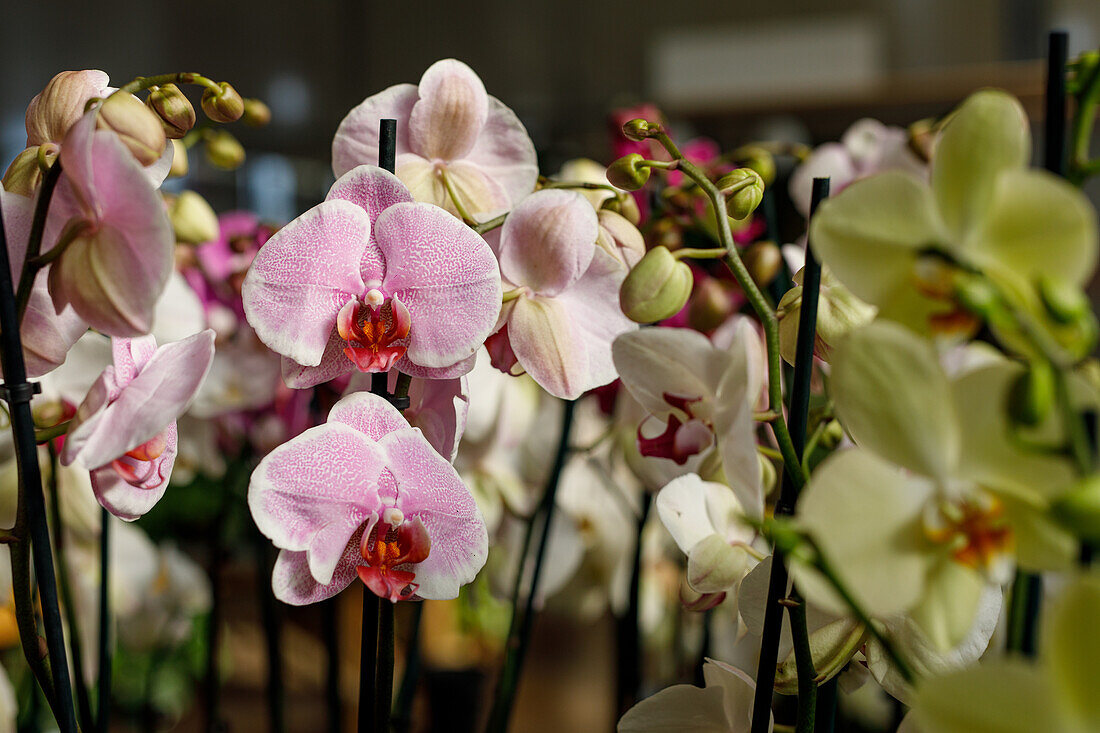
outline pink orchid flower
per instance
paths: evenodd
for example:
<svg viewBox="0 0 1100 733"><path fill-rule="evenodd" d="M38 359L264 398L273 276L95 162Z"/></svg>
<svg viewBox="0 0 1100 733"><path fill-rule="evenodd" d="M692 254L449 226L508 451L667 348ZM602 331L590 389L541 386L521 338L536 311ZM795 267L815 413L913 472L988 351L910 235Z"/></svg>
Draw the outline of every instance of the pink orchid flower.
<svg viewBox="0 0 1100 733"><path fill-rule="evenodd" d="M418 201L433 203L458 214L447 188L448 182L468 213L492 215L511 208L534 189L538 174L536 152L527 132L514 113L497 99L487 95L480 78L465 64L452 58L435 62L423 75L418 85L399 84L370 97L349 112L341 123L333 141L333 171L338 178L359 164L378 164L378 122L385 117L397 119L396 172Z"/></svg>
<svg viewBox="0 0 1100 733"><path fill-rule="evenodd" d="M60 313L56 312L48 294L46 273L41 270L35 280L21 325L20 333L28 377L39 377L51 371L63 363L70 348L87 329L87 324L70 308L64 308ZM0 201L14 287L18 287L30 233L34 205L32 199L0 190Z"/></svg>
<svg viewBox="0 0 1100 733"><path fill-rule="evenodd" d="M148 333L152 329L155 305L172 272L175 239L163 204L143 169L114 133L96 129L94 109L74 124L66 136L60 156L64 169L52 199L43 249L58 245L59 239L71 240L49 270L49 291L58 312L68 305L93 328L115 337L133 337Z"/></svg>
<svg viewBox="0 0 1100 733"><path fill-rule="evenodd" d="M438 379L458 377L472 369L475 352L492 330L502 302L499 270L493 252L479 235L435 205L413 202L410 193L394 175L374 166L359 166L338 179L324 201L280 230L260 249L243 283L244 312L262 342L284 357L283 376L288 386L305 389L355 370L380 373L393 368L412 375Z"/></svg>
<svg viewBox="0 0 1100 733"><path fill-rule="evenodd" d="M469 393L466 376L453 379L412 379L408 388L409 406L401 412L410 425L420 429L429 443L442 456L453 464L466 426L469 403ZM352 376L344 395L369 391L372 385L369 375L360 373ZM389 372L388 389L393 394L397 381L397 373Z"/></svg>
<svg viewBox="0 0 1100 733"><path fill-rule="evenodd" d="M214 333L208 330L158 348L154 337L112 339L113 365L106 367L77 410L60 456L62 465L78 464L91 472L92 487L101 505L116 516L128 521L136 519L151 509L164 494L176 456L177 444L176 420L185 411L204 380L214 355Z"/></svg>
<svg viewBox="0 0 1100 733"><path fill-rule="evenodd" d="M619 335L638 327L621 313L617 294L626 272L618 262L595 244L599 231L597 214L580 193L549 188L530 195L510 213L500 231L498 251L502 276L514 294L501 311L500 328L486 343L496 368L515 374L517 365L552 395L571 400L586 391L613 381L617 375L611 356L611 342Z"/></svg>
<svg viewBox="0 0 1100 733"><path fill-rule="evenodd" d="M384 398L368 393L356 393L344 398L332 408L326 424L311 428L265 457L252 475L247 501L258 528L282 550L273 571L272 585L275 596L289 604L302 605L323 600L343 590L358 577L377 595L395 602L412 598L447 599L456 597L460 586L472 581L487 559L487 530L470 493L453 468Z"/></svg>

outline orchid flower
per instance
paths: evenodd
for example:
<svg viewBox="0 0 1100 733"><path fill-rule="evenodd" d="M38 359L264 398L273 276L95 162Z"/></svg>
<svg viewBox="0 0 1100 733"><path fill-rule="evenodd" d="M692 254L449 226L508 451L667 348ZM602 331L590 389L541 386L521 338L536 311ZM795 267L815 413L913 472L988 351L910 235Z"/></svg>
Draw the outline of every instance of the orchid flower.
<svg viewBox="0 0 1100 733"><path fill-rule="evenodd" d="M1031 146L1026 117L1018 101L1002 91L984 90L969 97L945 125L931 163L931 185L900 171L891 171L856 182L836 196L823 202L810 225L810 240L825 265L857 297L878 308L880 317L896 320L921 333L950 333L972 329L974 320L956 301L950 275L952 263L984 273L1026 304L1037 280L1046 279L1079 287L1088 282L1098 260L1096 214L1083 193L1064 180L1046 172L1026 169Z"/></svg>
<svg viewBox="0 0 1100 733"><path fill-rule="evenodd" d="M1096 622L1096 610L1100 605L1100 580L1094 573L1078 577L1044 613L1038 662L1013 657L988 659L973 667L924 680L918 687L912 703L913 709L902 728L913 733L961 733L979 730L1001 733L1023 733L1033 731L1058 731L1062 733L1086 733L1100 729L1100 698L1095 693L1095 678L1089 673L1100 651L1100 636Z"/></svg>
<svg viewBox="0 0 1100 733"><path fill-rule="evenodd" d="M761 339L747 319L740 319L731 327L733 335L729 350L719 349L700 333L686 329L655 328L624 334L616 340L613 348L614 362L626 388L654 419L665 423L665 431L657 435L647 434L645 422L638 426L638 446L643 456L673 461L683 466L694 456L708 452L715 447L734 497L747 515L756 519L763 516L764 503L760 464L756 449L754 411L762 393L764 376L764 359Z"/></svg>
<svg viewBox="0 0 1100 733"><path fill-rule="evenodd" d="M150 333L155 306L173 268L174 237L162 202L140 166L114 133L95 129L95 110L82 117L67 133L60 155L64 170L51 202L43 254L49 254L52 247L65 247L49 269L49 291L58 311L68 305L94 329L113 336L132 337Z"/></svg>
<svg viewBox="0 0 1100 733"><path fill-rule="evenodd" d="M437 379L458 377L471 369L475 352L493 328L501 303L501 285L495 257L483 239L463 224L432 204L413 203L411 194L397 178L381 168L360 165L337 180L325 200L274 234L258 252L242 286L245 314L261 340L283 357L283 377L289 387L307 388L353 371L383 372L393 368L412 375Z"/></svg>
<svg viewBox="0 0 1100 733"><path fill-rule="evenodd" d="M93 489L101 505L113 514L125 520L134 520L150 510L164 494L175 459L177 444L176 419L184 412L203 381L213 359L214 333L208 330L181 341L158 347L153 336L136 339L114 339L112 347L114 365L107 367L94 384L73 418L61 455L62 465L78 464L91 472Z"/></svg>
<svg viewBox="0 0 1100 733"><path fill-rule="evenodd" d="M626 271L609 255L594 245L600 232L596 213L583 196L574 192L552 189L533 193L510 213L499 234L498 253L502 275L511 296L502 309L497 331L487 345L498 369L512 372L517 365L549 393L564 399L574 399L587 390L612 382L617 375L611 356L611 343L617 335L638 329L620 310L618 292Z"/></svg>
<svg viewBox="0 0 1100 733"><path fill-rule="evenodd" d="M487 559L488 535L473 498L451 465L383 397L359 391L342 399L332 409L326 423L308 430L268 454L253 473L248 494L248 503L257 527L281 549L271 581L276 598L299 606L334 596L358 578L374 593L393 602L414 598L439 599L456 598L460 586L472 581Z"/></svg>
<svg viewBox="0 0 1100 733"><path fill-rule="evenodd" d="M839 418L858 447L833 454L816 469L798 501L797 516L867 611L877 617L906 612L940 649L953 648L971 626L985 588L1007 581L1015 561L1030 570L1067 567L1076 553L1076 540L1051 519L1046 507L1070 485L1075 475L1071 463L1062 457L1022 450L1013 441L1006 406L1010 389L1023 368L1006 360L969 370L949 380L931 345L896 323L877 321L844 337L833 353L830 389ZM842 614L845 606L812 575L795 564L796 579L812 601Z"/></svg>
<svg viewBox="0 0 1100 733"><path fill-rule="evenodd" d="M436 204L457 215L456 198L467 213L491 216L512 208L534 189L538 174L536 152L527 132L514 113L497 99L487 95L480 79L465 63L452 59L440 60L426 70L418 85L400 84L373 95L351 110L341 123L333 140L333 173L339 178L360 164L378 164L379 121L384 118L397 119L396 172L418 201Z"/></svg>
<svg viewBox="0 0 1100 733"><path fill-rule="evenodd" d="M704 733L725 733L748 731L751 725L755 684L744 672L721 662L709 659L703 665L704 689L685 684L671 686L637 703L620 720L617 727L618 733L664 733L671 730ZM767 730L773 730L770 719Z"/></svg>

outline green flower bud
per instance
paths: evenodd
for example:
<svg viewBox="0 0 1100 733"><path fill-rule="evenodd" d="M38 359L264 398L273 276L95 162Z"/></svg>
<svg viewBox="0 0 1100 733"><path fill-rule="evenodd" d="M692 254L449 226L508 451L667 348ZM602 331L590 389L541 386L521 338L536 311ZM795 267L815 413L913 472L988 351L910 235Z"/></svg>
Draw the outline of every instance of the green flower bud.
<svg viewBox="0 0 1100 733"><path fill-rule="evenodd" d="M15 158L8 168L3 177L3 187L6 192L32 197L41 182L42 176L42 171L38 161L39 147L35 146L26 149Z"/></svg>
<svg viewBox="0 0 1100 733"><path fill-rule="evenodd" d="M684 263L676 260L667 248L657 247L648 252L630 272L624 280L620 290L620 305L624 314L637 323L651 323L671 317L681 310L686 303L692 291L693 279L690 268Z"/></svg>
<svg viewBox="0 0 1100 733"><path fill-rule="evenodd" d="M1028 369L1013 382L1008 393L1008 412L1013 421L1020 425L1031 426L1037 425L1050 414L1055 398L1055 376L1053 367L1047 361L1034 361L1028 364Z"/></svg>
<svg viewBox="0 0 1100 733"><path fill-rule="evenodd" d="M98 109L97 128L113 131L126 146L141 165L148 166L160 158L164 151L166 143L166 135L159 118L154 114L136 97L130 94L114 93L107 98Z"/></svg>
<svg viewBox="0 0 1100 733"><path fill-rule="evenodd" d="M650 122L641 118L637 118L624 123L622 130L625 137L630 140L635 141L641 141L647 139L650 135L651 131L655 132L659 130L659 126L651 126Z"/></svg>
<svg viewBox="0 0 1100 733"><path fill-rule="evenodd" d="M168 212L178 242L189 244L198 244L216 239L219 233L219 225L217 215L206 200L196 192L188 190L181 193L169 203Z"/></svg>
<svg viewBox="0 0 1100 733"><path fill-rule="evenodd" d="M173 157L170 169L168 174L168 178L183 177L189 172L189 161L187 147L179 140L173 139L171 142L173 146Z"/></svg>
<svg viewBox="0 0 1100 733"><path fill-rule="evenodd" d="M878 310L858 298L836 280L825 267L822 271L818 305L818 315L815 336L814 355L827 362L831 348L846 333L872 321ZM780 352L784 360L793 365L795 357L802 296L802 270L793 277L797 285L781 298L776 314L779 321Z"/></svg>
<svg viewBox="0 0 1100 733"><path fill-rule="evenodd" d="M1051 512L1057 520L1083 540L1092 543L1100 543L1100 474L1093 474L1080 480L1077 485L1052 505Z"/></svg>
<svg viewBox="0 0 1100 733"><path fill-rule="evenodd" d="M190 101L175 84L166 84L159 87L153 87L145 103L160 119L167 137L173 139L182 138L194 125L196 121L196 113Z"/></svg>
<svg viewBox="0 0 1100 733"><path fill-rule="evenodd" d="M1004 304L997 290L988 279L981 275L958 270L954 274L955 300L964 308L971 313L987 321L1001 321L1003 316Z"/></svg>
<svg viewBox="0 0 1100 733"><path fill-rule="evenodd" d="M1067 282L1048 277L1041 277L1038 283L1040 296L1044 306L1052 319L1061 324L1070 324L1091 313L1091 309L1089 299L1081 289Z"/></svg>
<svg viewBox="0 0 1100 733"><path fill-rule="evenodd" d="M744 263L755 283L762 288L767 287L777 276L783 263L781 251L773 242L761 241L753 244L744 250L741 256Z"/></svg>
<svg viewBox="0 0 1100 733"><path fill-rule="evenodd" d="M271 114L269 107L259 99L253 98L244 99L244 108L242 120L245 124L254 127L261 127L266 125L270 122Z"/></svg>
<svg viewBox="0 0 1100 733"><path fill-rule="evenodd" d="M814 680L816 684L820 685L837 675L866 641L866 629L860 622L846 618L832 622L808 635L813 666L816 673ZM798 679L795 655L793 649L778 666L775 681L775 692L786 695L795 695L798 691Z"/></svg>
<svg viewBox="0 0 1100 733"><path fill-rule="evenodd" d="M244 101L236 90L228 82L223 82L218 85L220 90L208 88L203 92L201 99L201 105L207 117L216 122L226 123L238 120L244 112Z"/></svg>
<svg viewBox="0 0 1100 733"><path fill-rule="evenodd" d="M764 182L759 173L751 168L743 167L734 170L719 179L716 185L725 197L727 214L734 219L742 220L748 217L759 205L762 199L764 190Z"/></svg>
<svg viewBox="0 0 1100 733"><path fill-rule="evenodd" d="M757 172L763 181L764 185L769 186L774 182L776 175L776 166L774 156L762 147L754 145L748 145L737 149L732 154L733 159L740 162L742 166L749 168Z"/></svg>
<svg viewBox="0 0 1100 733"><path fill-rule="evenodd" d="M206 154L209 161L217 167L227 170L232 170L238 167L243 163L245 156L244 148L231 134L224 130L216 130L210 134L206 141Z"/></svg>
<svg viewBox="0 0 1100 733"><path fill-rule="evenodd" d="M773 460L758 452L757 454L759 463L761 468L761 486L765 496L769 495L775 490L778 480L778 472Z"/></svg>
<svg viewBox="0 0 1100 733"><path fill-rule="evenodd" d="M644 159L642 155L637 153L633 153L622 157L612 163L607 169L606 176L611 185L629 191L641 189L651 176L649 167L641 164Z"/></svg>

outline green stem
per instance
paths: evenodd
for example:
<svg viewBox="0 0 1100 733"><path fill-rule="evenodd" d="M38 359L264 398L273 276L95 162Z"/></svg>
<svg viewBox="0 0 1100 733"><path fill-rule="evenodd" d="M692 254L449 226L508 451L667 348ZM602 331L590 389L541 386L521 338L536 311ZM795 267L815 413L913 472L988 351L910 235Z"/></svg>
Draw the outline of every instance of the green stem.
<svg viewBox="0 0 1100 733"><path fill-rule="evenodd" d="M41 445L61 436L66 435L72 420L67 420L53 426L36 430L35 435L36 443Z"/></svg>
<svg viewBox="0 0 1100 733"><path fill-rule="evenodd" d="M447 174L445 168L439 168L438 174L445 188L461 219L468 225L476 229L477 223L465 208L461 202L450 178Z"/></svg>
<svg viewBox="0 0 1100 733"><path fill-rule="evenodd" d="M482 235L503 225L507 217L507 212L494 218L473 226L472 229L477 233Z"/></svg>
<svg viewBox="0 0 1100 733"><path fill-rule="evenodd" d="M813 432L807 442L803 450L802 461L802 469L805 475L809 475L809 461L814 451L817 447L831 421L827 418L819 421Z"/></svg>
<svg viewBox="0 0 1100 733"><path fill-rule="evenodd" d="M617 196L621 193L620 190L609 184L605 184L586 182L562 181L543 181L540 186L540 190L545 189L571 189L594 190L605 190L613 193Z"/></svg>
<svg viewBox="0 0 1100 733"><path fill-rule="evenodd" d="M796 733L813 733L816 715L816 700L817 690L816 673L812 657L806 615L806 605L796 588L791 593L787 609L789 614L796 665L798 689L798 704Z"/></svg>
<svg viewBox="0 0 1100 733"><path fill-rule="evenodd" d="M1091 73L1081 87L1080 91L1076 94L1077 106L1072 125L1072 152L1070 162L1071 169L1069 179L1078 186L1087 178L1100 169L1100 161L1089 161L1089 147L1097 111L1097 105L1100 101L1100 61L1092 66Z"/></svg>
<svg viewBox="0 0 1100 733"><path fill-rule="evenodd" d="M114 94L125 93L134 94L139 91L155 86L160 86L166 84L194 84L220 92L221 88L216 82L195 72L178 72L147 77L138 77L117 90Z"/></svg>
<svg viewBox="0 0 1100 733"><path fill-rule="evenodd" d="M61 160L56 160L43 179L35 206L27 248L23 262L16 295L17 316L21 322L27 307L37 271L35 261L40 253L48 211L54 190L62 172Z"/></svg>
<svg viewBox="0 0 1100 733"><path fill-rule="evenodd" d="M727 251L725 248L720 247L716 248L681 248L672 252L674 259L678 260L686 258L697 259L716 259L726 257Z"/></svg>

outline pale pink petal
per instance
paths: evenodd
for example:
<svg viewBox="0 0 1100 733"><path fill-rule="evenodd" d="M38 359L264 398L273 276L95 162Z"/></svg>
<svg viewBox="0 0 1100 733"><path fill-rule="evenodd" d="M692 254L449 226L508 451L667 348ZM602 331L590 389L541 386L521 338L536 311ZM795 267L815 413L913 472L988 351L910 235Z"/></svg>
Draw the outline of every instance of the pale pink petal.
<svg viewBox="0 0 1100 733"><path fill-rule="evenodd" d="M464 159L475 165L507 192L512 207L516 205L526 196L534 190L538 177L537 155L533 144L526 130L512 110L490 95L488 118L474 147Z"/></svg>
<svg viewBox="0 0 1100 733"><path fill-rule="evenodd" d="M102 96L109 85L109 77L105 72L97 70L63 71L54 77L41 92L32 99L26 110L25 121L27 136L27 146L36 146L49 142L60 143L68 130L83 115L86 102L95 96Z"/></svg>
<svg viewBox="0 0 1100 733"><path fill-rule="evenodd" d="M385 292L400 299L413 317L406 359L425 367L447 367L473 355L491 332L500 309L502 291L496 258L482 238L458 220L431 204L401 203L386 209L376 220L375 234L387 262L387 271L383 286Z"/></svg>
<svg viewBox="0 0 1100 733"><path fill-rule="evenodd" d="M585 198L577 192L549 188L530 195L510 213L503 226L500 242L500 267L502 275L511 282L528 287L538 295L555 296L577 281L588 268L596 250L595 243L599 233L598 219L595 211Z"/></svg>
<svg viewBox="0 0 1100 733"><path fill-rule="evenodd" d="M40 272L31 293L20 329L28 378L39 377L51 371L63 363L70 348L89 328L71 307L67 307L58 315L48 294L46 272Z"/></svg>
<svg viewBox="0 0 1100 733"><path fill-rule="evenodd" d="M246 317L259 337L271 349L306 366L315 366L320 363L335 326L337 313L349 300L363 295L364 285L360 272L362 256L370 236L371 228L367 212L359 206L343 200L330 200L315 206L277 232L260 249L244 281L242 293Z"/></svg>
<svg viewBox="0 0 1100 733"><path fill-rule="evenodd" d="M334 175L339 178L356 166L364 164L378 165L379 124L381 119L389 118L398 120L397 131L397 155L410 151L408 121L418 97L417 87L411 84L398 84L366 99L350 111L340 123L332 144L332 164Z"/></svg>
<svg viewBox="0 0 1100 733"><path fill-rule="evenodd" d="M79 406L71 424L60 456L60 463L67 466L72 463L83 448L87 440L96 434L103 419L107 408L111 402L117 398L121 391L115 382L113 365L108 365L92 384ZM100 463L89 468L96 468L104 464Z"/></svg>
<svg viewBox="0 0 1100 733"><path fill-rule="evenodd" d="M307 430L292 441L278 447L262 460L252 475L248 493L249 508L259 530L281 549L304 551L310 548L316 535L335 519L364 522L378 506L377 485L386 458L376 444L362 433L342 423L327 423ZM348 530L349 536L358 524ZM332 535L326 538L331 545Z"/></svg>
<svg viewBox="0 0 1100 733"><path fill-rule="evenodd" d="M30 198L6 191L0 188L0 209L2 209L3 223L7 245L13 285L18 286L29 237L36 201Z"/></svg>
<svg viewBox="0 0 1100 733"><path fill-rule="evenodd" d="M116 399L107 406L97 421L78 421L67 437L65 451L69 461L75 461L89 469L99 468L154 437L184 412L203 381L213 358L214 346L214 331L206 330L187 339L160 347L136 377L122 388Z"/></svg>
<svg viewBox="0 0 1100 733"><path fill-rule="evenodd" d="M409 428L409 424L399 411L383 397L366 392L356 392L341 399L331 410L327 419L328 423L342 423L362 433L375 441L392 432Z"/></svg>
<svg viewBox="0 0 1100 733"><path fill-rule="evenodd" d="M167 488L177 452L178 437L176 424L173 420L164 430L168 444L161 456L155 460L149 480L137 487L123 480L116 470L110 464L91 471L92 488L100 504L112 514L126 521L134 521L152 509L163 496Z"/></svg>
<svg viewBox="0 0 1100 733"><path fill-rule="evenodd" d="M455 160L446 164L446 174L464 208L470 215L480 219L488 219L505 212L513 205L506 189L487 172L475 163L465 160ZM446 201L440 205L457 216L457 208L448 194Z"/></svg>
<svg viewBox="0 0 1100 733"><path fill-rule="evenodd" d="M488 99L482 81L465 63L452 59L444 59L435 63L426 70L418 86L418 100L412 108L408 123L410 149L423 157L450 160L463 157L471 150L488 117Z"/></svg>
<svg viewBox="0 0 1100 733"><path fill-rule="evenodd" d="M152 188L156 189L160 188L170 171L175 152L175 147L171 140L167 140L164 150L158 159L149 165L143 168L144 175Z"/></svg>
<svg viewBox="0 0 1100 733"><path fill-rule="evenodd" d="M592 386L587 378L588 357L580 325L570 315L567 309L555 299L522 297L517 299L508 324L509 342L518 362L529 375L550 394L565 399L574 399Z"/></svg>
<svg viewBox="0 0 1100 733"><path fill-rule="evenodd" d="M855 180L857 173L851 152L848 147L840 143L830 142L817 147L806 160L793 170L788 185L789 194L796 208L804 217L808 217L811 200L812 182L815 177L830 177L830 188L834 195Z"/></svg>
<svg viewBox="0 0 1100 733"><path fill-rule="evenodd" d="M433 162L413 153L405 153L397 156L395 168L399 178L407 187L414 199L421 202L434 204L441 207L458 216L457 210L454 206Z"/></svg>
<svg viewBox="0 0 1100 733"><path fill-rule="evenodd" d="M363 254L360 267L362 276L365 281L376 280L380 283L385 273L386 261L376 244L374 226L376 220L382 211L397 203L412 202L413 196L398 177L377 166L362 165L351 170L336 181L326 196L326 200L342 199L362 207L367 213L372 228L368 246Z"/></svg>
<svg viewBox="0 0 1100 733"><path fill-rule="evenodd" d="M410 407L403 414L411 425L420 429L429 443L439 454L453 463L465 426L469 400L465 377L451 379L413 379L409 389Z"/></svg>
<svg viewBox="0 0 1100 733"><path fill-rule="evenodd" d="M275 597L285 603L298 606L311 604L330 598L346 588L357 578L356 568L361 561L360 548L361 532L356 532L348 543L329 583L319 584L311 572L306 552L282 550L279 554L274 567L272 579L272 589Z"/></svg>
<svg viewBox="0 0 1100 733"><path fill-rule="evenodd" d="M404 513L407 521L418 517L427 528L431 543L431 551L427 559L411 568L416 572L417 595L426 599L448 599L456 597L460 586L472 581L485 563L488 550L487 530L472 496L451 464L431 447L416 430L406 429L388 434L378 444L387 457L387 463L396 481L398 493L397 505Z"/></svg>
<svg viewBox="0 0 1100 733"><path fill-rule="evenodd" d="M115 372L116 384L120 387L124 387L130 383L150 360L157 351L157 344L154 336L144 336L132 339L124 338L112 338L112 359Z"/></svg>
<svg viewBox="0 0 1100 733"><path fill-rule="evenodd" d="M354 370L354 365L343 352L346 342L333 329L319 364L315 366L304 366L287 357L281 357L281 372L284 383L292 389L307 389L344 375Z"/></svg>

